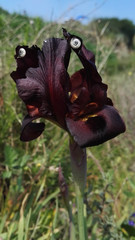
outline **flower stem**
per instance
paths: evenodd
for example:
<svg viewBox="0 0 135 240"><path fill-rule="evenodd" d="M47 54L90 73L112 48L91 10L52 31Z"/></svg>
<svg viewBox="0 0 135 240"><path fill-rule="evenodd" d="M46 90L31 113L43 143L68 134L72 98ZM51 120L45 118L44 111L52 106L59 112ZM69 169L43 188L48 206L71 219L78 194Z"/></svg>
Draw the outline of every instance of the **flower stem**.
<svg viewBox="0 0 135 240"><path fill-rule="evenodd" d="M84 208L83 199L83 195L82 195L78 186L75 187L76 191L77 206L78 212L78 223L79 235L79 239L82 240L86 239L85 237L85 233L84 218ZM76 186L76 183L75 184Z"/></svg>
<svg viewBox="0 0 135 240"><path fill-rule="evenodd" d="M76 240L76 235L75 228L73 220L72 211L71 207L69 203L69 200L68 187L65 180L64 175L63 175L61 167L59 167L59 182L61 193L63 197L63 199L65 203L65 205L67 209L69 217L70 231L70 240Z"/></svg>
<svg viewBox="0 0 135 240"><path fill-rule="evenodd" d="M78 217L78 224L79 236L79 240L87 240L87 235L86 220L86 216L84 216L84 191L86 183L86 171L87 167L86 158L86 150L79 147L76 142L74 142L71 138L70 145L71 163L73 178L75 185L76 199L77 203Z"/></svg>

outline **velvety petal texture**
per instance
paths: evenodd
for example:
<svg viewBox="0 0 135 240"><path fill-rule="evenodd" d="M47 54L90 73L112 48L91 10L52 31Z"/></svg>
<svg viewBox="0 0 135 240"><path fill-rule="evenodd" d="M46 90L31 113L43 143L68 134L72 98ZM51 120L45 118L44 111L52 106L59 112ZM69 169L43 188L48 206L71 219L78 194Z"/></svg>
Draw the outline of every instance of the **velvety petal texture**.
<svg viewBox="0 0 135 240"><path fill-rule="evenodd" d="M107 85L103 83L101 78L96 68L95 64L95 60L94 56L91 51L87 50L83 44L82 40L78 37L69 33L64 29L63 32L64 35L73 50L79 58L84 68L82 69L71 76L70 101L69 107L69 111L66 117L66 121L68 130L80 147L85 147L98 145L112 138L125 131L125 125L117 110L113 106L112 100L107 97ZM80 39L80 44L78 48L72 44L72 39L77 43Z"/></svg>
<svg viewBox="0 0 135 240"><path fill-rule="evenodd" d="M40 131L43 126L39 129L36 135L34 128L41 126L34 123L25 124L29 117L30 122L32 122L33 118L37 118L42 117L54 122L66 130L65 116L67 112L67 107L66 102L68 97L69 85L69 76L67 71L70 55L71 50L66 40L55 38L44 40L42 50L40 50L37 46L33 46L30 48L26 46L17 46L15 58L17 63L17 67L16 71L12 72L11 76L16 83L17 88L19 96L24 102L28 111L28 116L24 119L23 123L22 128L21 140L28 141L38 137L42 131Z"/></svg>
<svg viewBox="0 0 135 240"><path fill-rule="evenodd" d="M20 140L25 141L30 141L40 136L43 131L44 131L45 125L44 123L33 123L32 121L36 119L38 117L30 117L28 114L24 119L22 123L22 128L21 133Z"/></svg>
<svg viewBox="0 0 135 240"><path fill-rule="evenodd" d="M67 117L66 121L70 133L78 144L79 146L84 147L93 146L98 145L112 138L113 138L124 131L124 123L122 119L115 108L114 107L105 105L103 109L99 111L96 115L90 115L86 117L79 119L81 120L76 121L71 118Z"/></svg>
<svg viewBox="0 0 135 240"><path fill-rule="evenodd" d="M27 46L17 46L15 58L17 63L16 71L11 72L11 76L15 81L19 95L25 104L28 112L22 123L21 140L24 141L29 141L38 137L43 131L45 126L44 123L38 123L32 122L38 118L44 118L51 121L59 126L69 132L80 147L86 147L100 144L112 138L125 131L125 125L117 110L113 106L112 100L107 95L107 85L103 83L101 77L98 72L95 65L95 57L93 53L87 49L85 47L81 38L67 32L64 28L63 33L65 39L55 38L51 38L44 41L42 49L36 46L29 47ZM67 71L71 53L72 49L82 64L82 69L76 72L70 77Z"/></svg>

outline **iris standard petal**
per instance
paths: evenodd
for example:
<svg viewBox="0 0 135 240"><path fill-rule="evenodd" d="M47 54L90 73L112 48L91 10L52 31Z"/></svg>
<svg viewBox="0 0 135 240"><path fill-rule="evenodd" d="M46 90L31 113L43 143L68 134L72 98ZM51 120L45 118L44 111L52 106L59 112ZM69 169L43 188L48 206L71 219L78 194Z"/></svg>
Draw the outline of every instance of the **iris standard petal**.
<svg viewBox="0 0 135 240"><path fill-rule="evenodd" d="M73 50L78 56L84 67L84 69L87 69L88 70L87 74L91 76L91 81L97 82L101 82L102 80L100 76L97 71L95 64L95 58L94 54L83 45L82 40L80 37L73 35L69 33L68 33L66 29L63 29L63 34L65 38L66 38L68 43L70 44L70 43L72 39L72 38L76 38L80 40L81 42L81 46L77 49L72 48Z"/></svg>
<svg viewBox="0 0 135 240"><path fill-rule="evenodd" d="M97 115L90 115L81 119L76 121L69 117L66 118L66 121L69 132L74 138L74 139L78 144L78 145L82 147L86 147L98 145L116 136L125 131L125 125L122 119L117 111L114 107L105 105L103 109L98 112Z"/></svg>
<svg viewBox="0 0 135 240"><path fill-rule="evenodd" d="M43 131L44 131L45 125L44 123L33 123L32 121L38 118L36 117L30 117L28 114L24 119L22 123L22 126L20 140L23 141L30 141L34 139L35 139L40 136Z"/></svg>
<svg viewBox="0 0 135 240"><path fill-rule="evenodd" d="M89 76L87 75L88 71L85 69L81 69L81 70L76 72L76 73L72 75L70 79L71 83L71 93L75 91L75 90L79 88L80 89L84 87L86 88L89 94L89 102L86 103L92 102L96 102L98 105L99 106L103 106L106 102L106 104L110 105L108 101L107 100L107 85L102 83L96 82L91 81L91 77L89 74Z"/></svg>
<svg viewBox="0 0 135 240"><path fill-rule="evenodd" d="M84 69L82 69L78 71L73 74L70 78L70 90L71 92L77 89L82 87L86 87L87 89L88 85L87 87L86 76Z"/></svg>
<svg viewBox="0 0 135 240"><path fill-rule="evenodd" d="M66 40L55 38L45 40L43 46L42 52L43 50L44 64L42 64L44 73L44 79L48 84L48 89L50 96L50 103L52 107L54 116L56 117L56 120L62 128L66 128L65 120L65 116L67 112L67 107L66 102L68 97L69 87L69 76L67 72L67 68L69 60L70 54L70 48L68 45Z"/></svg>

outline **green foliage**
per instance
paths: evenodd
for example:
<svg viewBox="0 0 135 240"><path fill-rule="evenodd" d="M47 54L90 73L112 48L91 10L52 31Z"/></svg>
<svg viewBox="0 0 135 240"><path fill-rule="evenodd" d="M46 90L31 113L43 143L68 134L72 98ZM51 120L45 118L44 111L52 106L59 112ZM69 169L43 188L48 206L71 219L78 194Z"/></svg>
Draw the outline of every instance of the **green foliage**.
<svg viewBox="0 0 135 240"><path fill-rule="evenodd" d="M29 143L24 143L20 142L19 138L21 122L26 112L25 107L17 95L15 84L10 77L10 72L16 68L13 56L17 45L22 44L30 45L35 44L41 45L44 39L52 36L61 37L61 24L44 22L41 18L30 18L26 16L15 14L12 15L0 8L0 127L1 131L0 138L0 237L3 240L50 240L65 240L69 239L69 224L68 215L58 187L58 168L61 164L66 181L69 185L70 201L74 215L76 215L76 204L74 199L75 195L74 191L70 165L67 133L57 127L46 121L46 128L44 134L36 140ZM134 94L135 74L134 67L135 55L131 48L129 52L126 44L132 47L132 42L133 24L128 20L105 19L101 21L102 26L95 22L94 31L92 25L84 26L74 21L66 22L63 26L80 36L84 36L84 42L88 48L96 54L96 61L98 69L102 72L103 81L109 85L109 95L113 100L127 124L127 132L123 135L104 144L87 150L88 158L88 170L86 196L85 202L87 211L87 223L89 239L108 240L120 240L135 240L134 227L129 226L128 221L135 209L134 194L135 196L135 166L134 162L135 156L135 142L134 133L135 119ZM69 73L71 74L82 67L72 53L71 63L69 67ZM119 30L124 36L115 42L119 34ZM105 27L106 21L109 21L109 25ZM108 27L112 29L110 33Z"/></svg>
<svg viewBox="0 0 135 240"><path fill-rule="evenodd" d="M124 19L120 20L117 18L100 18L102 19L97 19L92 22L91 24L98 23L98 27L100 30L108 23L107 33L108 35L112 35L114 36L122 34L124 37L124 39L129 48L132 48L133 46L133 38L135 34L135 26L132 21L128 20L129 19Z"/></svg>

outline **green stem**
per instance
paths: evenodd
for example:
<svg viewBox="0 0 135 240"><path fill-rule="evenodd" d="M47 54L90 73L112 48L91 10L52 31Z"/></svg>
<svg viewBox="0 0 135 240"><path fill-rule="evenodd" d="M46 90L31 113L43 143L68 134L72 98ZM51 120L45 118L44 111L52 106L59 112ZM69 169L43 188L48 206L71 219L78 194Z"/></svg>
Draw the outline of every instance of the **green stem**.
<svg viewBox="0 0 135 240"><path fill-rule="evenodd" d="M70 240L76 240L76 236L75 227L73 221L71 221L70 224Z"/></svg>
<svg viewBox="0 0 135 240"><path fill-rule="evenodd" d="M69 200L67 205L66 203L67 207L67 208L69 216L70 230L70 240L76 240L76 235L75 226L73 220L72 211L71 207L69 203Z"/></svg>
<svg viewBox="0 0 135 240"><path fill-rule="evenodd" d="M73 220L72 211L69 201L68 187L65 180L64 175L63 175L61 167L59 167L59 182L61 193L63 197L63 199L65 203L65 205L67 209L69 217L70 231L70 240L76 240L76 235L75 228Z"/></svg>
<svg viewBox="0 0 135 240"><path fill-rule="evenodd" d="M86 155L86 151L85 149L81 149L72 139L70 142L70 143L71 165L72 171L74 183L75 183L75 188L77 205L78 215L78 224L79 236L79 240L87 240L87 235L86 220L86 216L84 216L84 191L86 183L86 172L87 168Z"/></svg>
<svg viewBox="0 0 135 240"><path fill-rule="evenodd" d="M76 187L75 185L76 197L77 202L78 218L78 223L79 235L79 239L82 240L86 239L85 237L85 233L84 218L84 207L83 200L83 196L80 191L80 189L76 184L75 182Z"/></svg>

